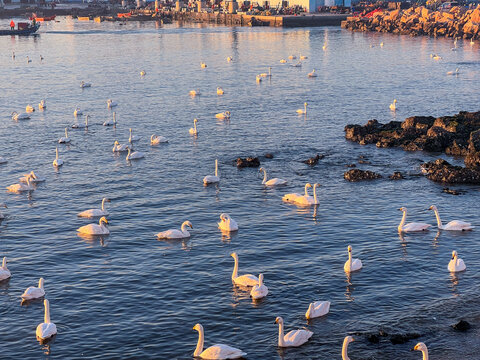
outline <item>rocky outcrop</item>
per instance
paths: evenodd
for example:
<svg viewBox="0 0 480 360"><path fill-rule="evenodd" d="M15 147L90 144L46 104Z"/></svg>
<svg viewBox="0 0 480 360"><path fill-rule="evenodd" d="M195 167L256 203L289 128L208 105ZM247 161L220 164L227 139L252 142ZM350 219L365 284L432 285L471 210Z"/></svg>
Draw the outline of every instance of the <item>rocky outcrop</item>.
<svg viewBox="0 0 480 360"><path fill-rule="evenodd" d="M326 155L321 155L317 154L317 155L308 159L304 161L303 162L308 165L313 166L317 164L319 160L324 158L325 156Z"/></svg>
<svg viewBox="0 0 480 360"><path fill-rule="evenodd" d="M260 166L260 162L258 158L259 157L248 157L246 158L237 158L236 162L236 166L239 168L250 167L258 167Z"/></svg>
<svg viewBox="0 0 480 360"><path fill-rule="evenodd" d="M389 175L389 179L394 180L399 180L404 179L404 177L401 172L395 171L397 172L394 172L390 177Z"/></svg>
<svg viewBox="0 0 480 360"><path fill-rule="evenodd" d="M421 6L402 10L399 9L391 11L381 10L374 13L369 17L349 17L346 21L342 22L342 27L355 31L374 31L419 36L417 35L443 36L456 38L475 39L480 39L480 5L475 9L468 9L464 7L453 7L448 11L433 11Z"/></svg>
<svg viewBox="0 0 480 360"><path fill-rule="evenodd" d="M440 159L422 164L422 170L431 181L455 184L480 184L480 169L476 168L467 168L452 165L445 160Z"/></svg>
<svg viewBox="0 0 480 360"><path fill-rule="evenodd" d="M352 182L366 180L372 180L382 178L382 176L381 175L371 171L365 170L356 169L352 169L344 173L344 178L347 180Z"/></svg>
<svg viewBox="0 0 480 360"><path fill-rule="evenodd" d="M460 320L459 322L453 325L452 326L453 329L462 332L464 332L470 329L471 327L470 323L464 320Z"/></svg>
<svg viewBox="0 0 480 360"><path fill-rule="evenodd" d="M418 116L409 117L402 122L392 121L384 125L375 120L370 120L364 125L346 125L345 134L346 139L363 145L368 144L374 144L378 147L400 147L408 151L417 151L444 152L451 155L465 156L465 165L469 168L480 168L480 112L461 112L453 116L447 116L436 118L432 117Z"/></svg>

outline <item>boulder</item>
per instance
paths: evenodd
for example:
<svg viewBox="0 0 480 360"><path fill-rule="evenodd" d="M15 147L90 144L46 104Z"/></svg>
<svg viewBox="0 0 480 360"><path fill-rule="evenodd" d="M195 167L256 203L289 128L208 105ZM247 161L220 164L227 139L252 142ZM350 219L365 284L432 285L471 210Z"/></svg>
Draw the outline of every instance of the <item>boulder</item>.
<svg viewBox="0 0 480 360"><path fill-rule="evenodd" d="M326 156L317 154L317 155L308 159L304 161L303 162L308 165L313 166L317 164L319 160L324 158Z"/></svg>
<svg viewBox="0 0 480 360"><path fill-rule="evenodd" d="M258 167L260 166L260 162L258 158L259 157L248 157L246 158L237 158L236 163L236 164L238 168L251 167Z"/></svg>
<svg viewBox="0 0 480 360"><path fill-rule="evenodd" d="M381 175L371 171L365 170L356 169L352 169L344 173L344 178L347 180L352 182L366 180L372 180L382 178L382 176Z"/></svg>
<svg viewBox="0 0 480 360"><path fill-rule="evenodd" d="M457 166L452 165L445 160L441 159L440 159L422 164L422 171L426 174L428 179L437 182L457 184L461 183L464 184L480 184L480 170L479 170Z"/></svg>
<svg viewBox="0 0 480 360"><path fill-rule="evenodd" d="M389 175L389 179L394 180L399 180L404 179L404 177L401 172L395 171L397 172L394 172L390 177Z"/></svg>
<svg viewBox="0 0 480 360"><path fill-rule="evenodd" d="M462 332L464 332L470 329L471 327L471 326L468 322L464 320L460 320L459 322L453 325L452 326L453 329Z"/></svg>

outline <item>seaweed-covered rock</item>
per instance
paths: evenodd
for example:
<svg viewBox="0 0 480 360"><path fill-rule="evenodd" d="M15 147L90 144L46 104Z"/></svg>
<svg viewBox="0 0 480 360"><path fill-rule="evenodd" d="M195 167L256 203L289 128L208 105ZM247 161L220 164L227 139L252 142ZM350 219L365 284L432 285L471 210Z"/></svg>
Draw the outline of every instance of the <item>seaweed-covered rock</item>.
<svg viewBox="0 0 480 360"><path fill-rule="evenodd" d="M480 170L451 165L450 163L443 159L437 159L437 160L429 162L422 164L422 170L427 176L431 180L436 182L451 183L476 184L480 184Z"/></svg>
<svg viewBox="0 0 480 360"><path fill-rule="evenodd" d="M396 334L391 336L390 339L391 343L395 345L398 344L403 344L411 340L421 337L421 335L417 333L409 333L405 334Z"/></svg>
<svg viewBox="0 0 480 360"><path fill-rule="evenodd" d="M381 175L371 171L365 170L356 169L352 169L344 173L344 178L349 181L354 182L354 181L371 180L377 179L383 177Z"/></svg>
<svg viewBox="0 0 480 360"><path fill-rule="evenodd" d="M303 162L308 165L313 166L317 164L319 160L324 158L326 156L317 154L317 155L308 159L304 161Z"/></svg>
<svg viewBox="0 0 480 360"><path fill-rule="evenodd" d="M237 158L237 160L236 164L238 168L251 167L258 167L260 166L260 162L258 158L259 157L248 157L246 158Z"/></svg>
<svg viewBox="0 0 480 360"><path fill-rule="evenodd" d="M399 180L404 179L404 177L401 172L395 171L397 172L394 172L390 177L389 175L389 179L394 180Z"/></svg>
<svg viewBox="0 0 480 360"><path fill-rule="evenodd" d="M459 331L464 332L470 329L471 327L471 325L466 321L462 319L457 323L453 325L452 326L453 329Z"/></svg>

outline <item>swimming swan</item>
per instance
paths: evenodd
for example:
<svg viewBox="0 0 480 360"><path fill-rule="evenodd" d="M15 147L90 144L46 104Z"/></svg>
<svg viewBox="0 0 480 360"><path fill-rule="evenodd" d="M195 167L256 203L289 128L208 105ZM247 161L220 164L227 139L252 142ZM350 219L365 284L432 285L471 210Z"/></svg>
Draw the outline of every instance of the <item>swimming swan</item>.
<svg viewBox="0 0 480 360"><path fill-rule="evenodd" d="M262 77L260 75L256 75L256 82L259 83L262 81Z"/></svg>
<svg viewBox="0 0 480 360"><path fill-rule="evenodd" d="M357 258L356 259L352 259L352 248L349 244L348 249L348 253L349 259L345 262L344 266L344 270L347 274L348 273L360 270L363 266L361 260Z"/></svg>
<svg viewBox="0 0 480 360"><path fill-rule="evenodd" d="M350 360L349 356L348 355L348 346L351 342L355 341L353 337L349 336L346 336L344 339L342 347L342 360Z"/></svg>
<svg viewBox="0 0 480 360"><path fill-rule="evenodd" d="M65 137L61 137L58 141L58 143L68 143L72 140L68 137L68 131L66 127L65 129Z"/></svg>
<svg viewBox="0 0 480 360"><path fill-rule="evenodd" d="M297 347L302 345L308 341L313 334L313 332L306 330L300 329L291 331L284 335L284 322L282 317L276 317L275 323L279 323L279 327L278 346L281 347Z"/></svg>
<svg viewBox="0 0 480 360"><path fill-rule="evenodd" d="M217 88L217 95L224 95L224 90L222 88L218 87Z"/></svg>
<svg viewBox="0 0 480 360"><path fill-rule="evenodd" d="M280 63L287 63L287 60L283 59L282 60L281 58Z"/></svg>
<svg viewBox="0 0 480 360"><path fill-rule="evenodd" d="M214 360L227 359L236 359L241 358L247 355L242 350L235 348L222 344L216 344L204 350L203 351L204 341L204 330L202 324L196 324L192 329L199 332L199 336L197 346L194 352L193 356L198 357L202 359Z"/></svg>
<svg viewBox="0 0 480 360"><path fill-rule="evenodd" d="M50 320L50 315L49 302L46 298L44 301L45 312L44 317L44 323L39 324L36 329L36 333L37 339L42 340L48 339L56 334L57 334L57 329L55 324Z"/></svg>
<svg viewBox="0 0 480 360"><path fill-rule="evenodd" d="M250 287L252 287L259 284L259 279L255 276L251 274L246 274L239 276L238 275L238 256L236 252L234 252L230 254L234 259L235 263L231 278L235 285Z"/></svg>
<svg viewBox="0 0 480 360"><path fill-rule="evenodd" d="M132 147L128 144L121 144L116 140L115 140L113 149L111 150L114 152L122 152L126 151Z"/></svg>
<svg viewBox="0 0 480 360"><path fill-rule="evenodd" d="M190 92L189 90L189 95L193 97L198 96L196 95L201 95L200 91L198 90L191 90Z"/></svg>
<svg viewBox="0 0 480 360"><path fill-rule="evenodd" d="M76 117L80 115L83 115L83 111L77 106L74 111L74 116Z"/></svg>
<svg viewBox="0 0 480 360"><path fill-rule="evenodd" d="M35 110L35 108L29 104L26 106L26 112L29 113L34 112Z"/></svg>
<svg viewBox="0 0 480 360"><path fill-rule="evenodd" d="M233 57L229 56L228 58L227 56L227 62L229 62L233 61Z"/></svg>
<svg viewBox="0 0 480 360"><path fill-rule="evenodd" d="M215 117L221 119L230 119L230 115L231 115L230 111L224 111L226 112L218 113L216 114Z"/></svg>
<svg viewBox="0 0 480 360"><path fill-rule="evenodd" d="M207 68L207 64L203 62L201 62L201 68Z"/></svg>
<svg viewBox="0 0 480 360"><path fill-rule="evenodd" d="M291 60L298 58L294 55L290 55L288 58Z"/></svg>
<svg viewBox="0 0 480 360"><path fill-rule="evenodd" d="M392 105L391 103L389 107L391 111L396 111L396 105L397 101L398 100L394 99Z"/></svg>
<svg viewBox="0 0 480 360"><path fill-rule="evenodd" d="M30 115L29 115L26 113L18 113L15 111L13 112L12 113L12 119L16 121L21 120L25 120L30 119Z"/></svg>
<svg viewBox="0 0 480 360"><path fill-rule="evenodd" d="M217 183L220 181L220 177L218 175L218 161L216 158L215 163L215 175L208 175L204 177L203 181L204 185L213 184L213 183Z"/></svg>
<svg viewBox="0 0 480 360"><path fill-rule="evenodd" d="M89 224L81 227L77 229L77 232L81 234L94 235L107 235L110 233L108 228L107 227L108 221L105 217L101 217L99 221L99 224Z"/></svg>
<svg viewBox="0 0 480 360"><path fill-rule="evenodd" d="M307 114L307 105L308 105L306 101L304 104L304 109L298 109L296 110L297 114L303 115L301 114Z"/></svg>
<svg viewBox="0 0 480 360"><path fill-rule="evenodd" d="M135 151L132 152L132 148L129 147L128 149L128 153L126 157L126 159L127 161L140 159L145 157L145 155L143 152Z"/></svg>
<svg viewBox="0 0 480 360"><path fill-rule="evenodd" d="M403 212L403 216L401 221L398 227L398 232L412 232L427 231L432 225L424 223L414 223L416 222L405 224L407 213L407 208L403 207L402 206L399 210Z"/></svg>
<svg viewBox="0 0 480 360"><path fill-rule="evenodd" d="M56 167L62 166L64 162L63 160L59 158L58 147L56 147L56 157L53 162L53 166Z"/></svg>
<svg viewBox="0 0 480 360"><path fill-rule="evenodd" d="M31 173L25 174L20 178L19 179L20 182L27 183L28 178L29 179L31 183L35 183L44 182L45 180L45 178L43 178L34 173L34 171L29 172Z"/></svg>
<svg viewBox="0 0 480 360"><path fill-rule="evenodd" d="M442 230L455 231L464 231L471 230L475 227L470 223L459 220L454 220L445 225L442 225L442 223L438 210L435 205L431 205L429 209L430 210L434 210L437 221L438 228Z"/></svg>
<svg viewBox="0 0 480 360"><path fill-rule="evenodd" d="M83 88L91 87L91 83L87 83L83 81L82 82L81 80L80 87Z"/></svg>
<svg viewBox="0 0 480 360"><path fill-rule="evenodd" d="M222 221L218 222L218 227L220 230L229 232L238 230L238 225L235 220L231 218L228 214L224 213L223 213L219 215L221 220Z"/></svg>
<svg viewBox="0 0 480 360"><path fill-rule="evenodd" d="M272 76L271 71L271 67L268 67L268 73L264 73L258 74L262 77L270 77Z"/></svg>
<svg viewBox="0 0 480 360"><path fill-rule="evenodd" d="M11 185L7 187L7 190L10 192L17 192L15 193L26 191L31 191L35 190L31 183L30 176L27 176L26 183L20 183Z"/></svg>
<svg viewBox="0 0 480 360"><path fill-rule="evenodd" d="M31 300L41 298L45 296L44 285L44 280L45 279L41 278L39 280L38 287L36 287L32 286L27 288L21 296L22 300Z"/></svg>
<svg viewBox="0 0 480 360"><path fill-rule="evenodd" d="M259 278L259 284L254 286L251 291L250 294L253 300L258 300L267 296L268 294L268 288L264 285L263 280L264 278L263 274L260 274L258 280Z"/></svg>
<svg viewBox="0 0 480 360"><path fill-rule="evenodd" d="M308 77L317 77L317 75L315 71L315 69L313 69L312 72L308 73Z"/></svg>
<svg viewBox="0 0 480 360"><path fill-rule="evenodd" d="M107 106L108 108L112 108L118 106L118 103L114 102L112 99L108 99L107 102Z"/></svg>
<svg viewBox="0 0 480 360"><path fill-rule="evenodd" d="M168 139L162 136L158 136L154 134L152 134L150 140L150 144L153 146L159 145L161 143L168 143Z"/></svg>
<svg viewBox="0 0 480 360"><path fill-rule="evenodd" d="M294 203L295 199L302 196L301 194L297 193L291 193L287 194L282 197L282 201L292 203ZM313 186L309 183L306 183L304 189L304 195L302 195L306 197L309 196L308 193L308 188L312 187Z"/></svg>
<svg viewBox="0 0 480 360"><path fill-rule="evenodd" d="M103 124L103 126L112 126L116 127L116 112L113 112L113 119L111 120L106 120Z"/></svg>
<svg viewBox="0 0 480 360"><path fill-rule="evenodd" d="M316 188L321 185L317 183L316 182L313 186L313 197L308 195L296 197L293 201L296 205L301 205L305 206L312 205L318 205L319 203L316 193Z"/></svg>
<svg viewBox="0 0 480 360"><path fill-rule="evenodd" d="M189 238L190 234L186 228L187 228L187 226L193 229L193 226L190 221L184 221L181 226L181 230L173 229L161 232L157 234L156 235L158 239L176 239Z"/></svg>
<svg viewBox="0 0 480 360"><path fill-rule="evenodd" d="M43 110L47 108L46 104L46 100L42 99L38 105L39 109L39 110Z"/></svg>
<svg viewBox="0 0 480 360"><path fill-rule="evenodd" d="M144 70L143 69L140 73L141 76L145 76L146 75L146 71Z"/></svg>
<svg viewBox="0 0 480 360"><path fill-rule="evenodd" d="M74 124L73 123L72 128L77 129L88 129L88 123L89 117L88 113L85 117L85 124Z"/></svg>
<svg viewBox="0 0 480 360"><path fill-rule="evenodd" d="M190 135L194 135L194 136L198 135L197 127L196 125L198 121L196 118L192 121L194 122L194 127L189 129L189 131Z"/></svg>
<svg viewBox="0 0 480 360"><path fill-rule="evenodd" d="M84 217L89 218L96 217L107 216L109 215L108 211L105 210L105 202L109 202L111 201L107 198L103 198L102 201L101 205L101 209L92 209L86 210L77 214L78 217Z"/></svg>
<svg viewBox="0 0 480 360"><path fill-rule="evenodd" d="M426 345L423 343L421 342L416 345L415 346L412 350L421 351L423 356L423 360L429 360L428 349Z"/></svg>
<svg viewBox="0 0 480 360"><path fill-rule="evenodd" d="M2 265L0 268L0 281L3 281L11 277L11 274L8 268L7 267L7 257L3 257Z"/></svg>
<svg viewBox="0 0 480 360"><path fill-rule="evenodd" d="M448 265L448 270L451 272L459 272L464 271L466 270L466 266L464 262L460 257L459 259L456 251L453 251L452 253L452 257Z"/></svg>
<svg viewBox="0 0 480 360"><path fill-rule="evenodd" d="M274 178L267 181L267 173L265 169L264 168L260 168L259 171L264 173L264 177L262 183L264 185L269 186L273 186L286 185L287 183L287 181L283 179L278 178Z"/></svg>
<svg viewBox="0 0 480 360"><path fill-rule="evenodd" d="M141 138L135 135L133 135L133 131L132 128L129 128L129 134L130 132L129 141L131 143L135 141L139 141L140 139Z"/></svg>
<svg viewBox="0 0 480 360"><path fill-rule="evenodd" d="M325 315L328 314L330 308L330 304L332 304L328 301L318 301L310 303L306 313L305 314L306 319L310 319L320 317Z"/></svg>
<svg viewBox="0 0 480 360"><path fill-rule="evenodd" d="M459 72L459 68L455 68L457 69L455 71L451 71L447 72L447 75L457 75L461 72Z"/></svg>

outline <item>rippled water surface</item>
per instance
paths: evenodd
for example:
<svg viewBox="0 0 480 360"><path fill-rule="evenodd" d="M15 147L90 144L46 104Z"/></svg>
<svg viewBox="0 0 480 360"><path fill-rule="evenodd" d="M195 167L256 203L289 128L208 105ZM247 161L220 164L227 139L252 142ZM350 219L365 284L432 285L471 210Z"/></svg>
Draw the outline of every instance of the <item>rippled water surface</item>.
<svg viewBox="0 0 480 360"><path fill-rule="evenodd" d="M32 169L47 179L31 195L2 192L0 202L7 202L6 219L0 225L0 256L8 256L11 281L0 284L0 348L3 358L109 359L120 358L191 359L198 338L193 325L203 323L206 346L221 342L244 349L248 359L339 359L344 335L360 333L349 349L351 359L420 359L421 353L408 351L420 340L428 344L433 359L473 359L480 348L476 326L479 322L478 275L480 264L479 230L457 234L436 231L399 237L396 228L400 219L399 206L409 207L409 220L434 223L434 215L425 209L435 203L445 220L462 219L480 226L478 187L459 187L467 193L456 197L442 192L442 187L418 175L420 163L437 155L357 145L344 141L343 127L349 123L363 123L372 118L388 121L414 115L448 115L462 110L477 111L480 86L480 46L461 41L454 52L452 40L355 33L335 28L278 29L266 28L231 28L194 25L156 27L154 23L82 23L66 18L42 26L39 36L26 38L0 37L0 154L10 162L0 166L0 188L16 183L19 176ZM40 276L45 277L45 287L59 335L46 347L35 340L35 327L44 319L42 302L20 307L20 295L26 287L36 284ZM82 210L99 206L103 196L110 198L110 236L99 239L81 239L75 229L90 222L75 215ZM264 274L270 293L262 303L252 304L248 292L232 287L233 251L239 254L240 273ZM276 316L284 317L287 330L305 326L315 333L309 343L298 349L277 350ZM77 104L91 116L89 130L70 130L71 144L58 146L65 165L57 171L52 166L57 140L74 121L73 110ZM239 156L257 155L270 176L288 179L287 187L264 189L256 169L237 170L233 161ZM305 182L318 183L319 208L299 208L281 202L282 194L302 191ZM111 150L115 139L125 144L130 126L141 139L135 148L146 153L145 159L129 163ZM364 334L383 328L390 333L416 332L423 336L404 345L393 345L386 339L371 345ZM374 182L348 183L342 177L350 163L381 173L385 178ZM185 241L158 241L155 233L179 226L186 219L193 223L192 237ZM310 301L327 300L332 302L329 316L306 323L304 315ZM9 113L24 110L28 103L36 106L42 98L47 99L48 110L33 113L31 120L14 122ZM216 224L221 212L227 212L239 223L240 231L232 236L222 235ZM343 270L349 243L365 267L347 279ZM446 270L453 248L465 261L468 271L453 277ZM215 158L219 159L221 185L203 187L202 177L213 172ZM105 103L109 97L118 102L116 130L100 124L112 116ZM278 62L292 54L309 56L300 69ZM455 333L449 326L464 317L475 326L466 334ZM168 137L169 144L150 148L149 136L154 133ZM318 153L327 155L313 169L300 162ZM256 84L254 75L266 71L271 65L273 77ZM395 170L411 175L405 180L393 182L387 179ZM215 120L215 113L230 110L231 122ZM188 135L194 117L198 118L198 138ZM295 110L308 103L308 116L297 116ZM387 107L396 97L399 111L393 115ZM82 90L79 86L81 79L93 83L91 88ZM434 62L429 54L438 52L444 60ZM314 67L319 76L311 80L306 76ZM200 89L201 95L191 99L188 91ZM371 164L358 164L359 155L365 156ZM216 96L216 86L222 86L226 95ZM460 76L445 75L459 66ZM264 153L273 153L274 159L264 159Z"/></svg>

